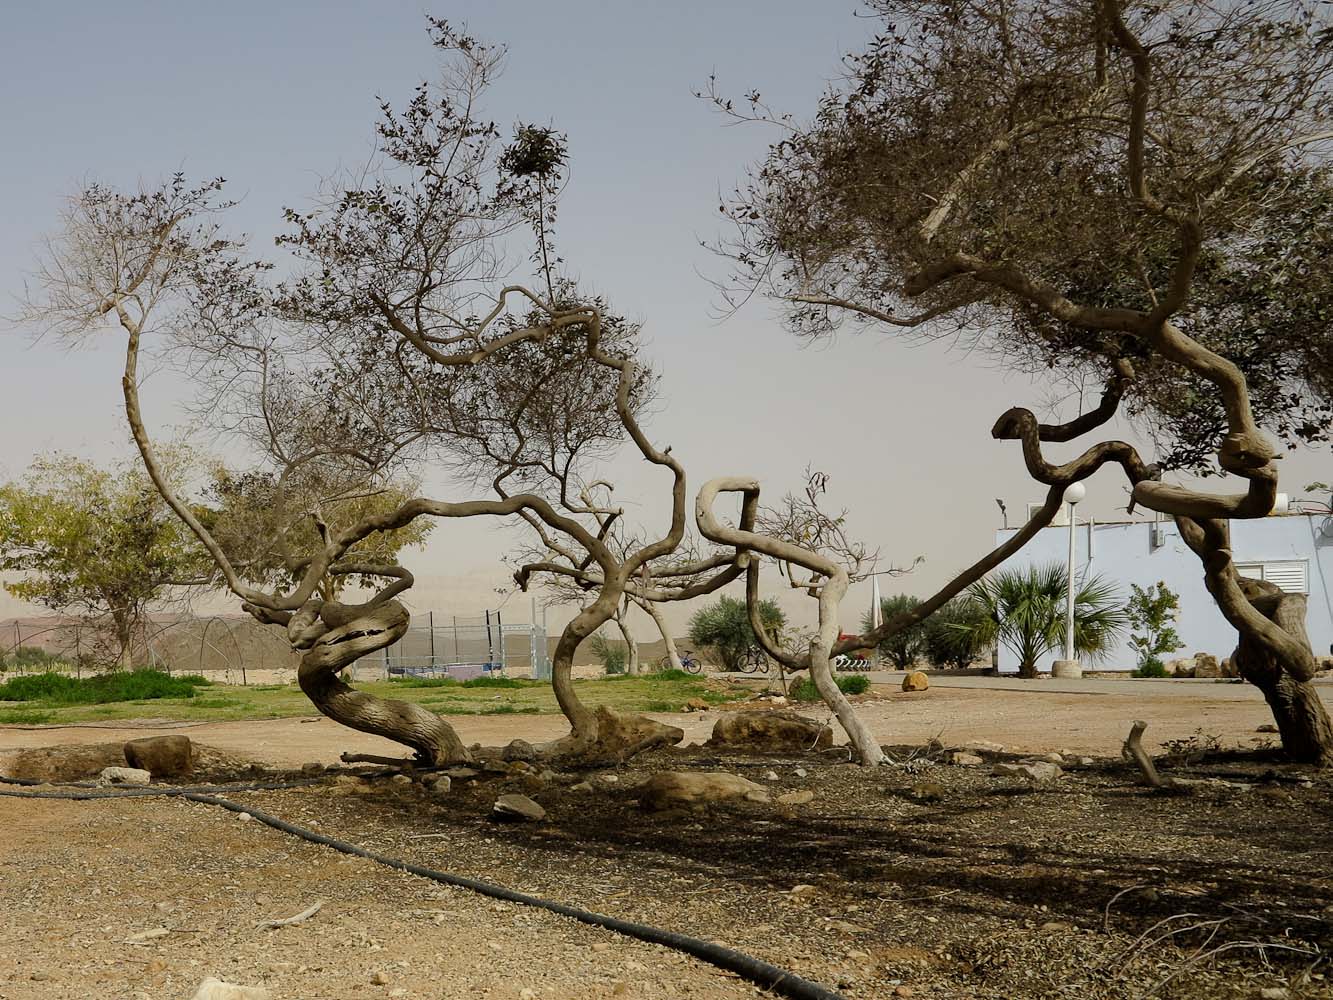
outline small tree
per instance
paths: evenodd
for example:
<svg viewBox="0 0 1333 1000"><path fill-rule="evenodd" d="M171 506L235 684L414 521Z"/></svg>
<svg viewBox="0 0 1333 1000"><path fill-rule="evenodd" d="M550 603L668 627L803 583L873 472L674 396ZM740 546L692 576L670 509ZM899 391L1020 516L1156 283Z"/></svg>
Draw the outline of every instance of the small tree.
<svg viewBox="0 0 1333 1000"><path fill-rule="evenodd" d="M879 653L898 669L908 669L926 650L927 626L922 622L887 636L878 646ZM889 620L900 613L910 611L920 605L920 599L910 595L900 594L881 599L881 621ZM867 612L862 618L861 626L863 631L869 631L874 626Z"/></svg>
<svg viewBox="0 0 1333 1000"><path fill-rule="evenodd" d="M923 638L924 654L933 666L963 669L971 665L980 653L988 647L981 627L984 613L980 605L965 598L956 598L949 601L923 623L925 630Z"/></svg>
<svg viewBox="0 0 1333 1000"><path fill-rule="evenodd" d="M1001 570L973 585L968 592L981 612L973 626L960 626L971 633L975 642L1004 645L1018 655L1020 677L1037 677L1037 661L1047 653L1060 648L1065 638L1068 577L1065 568L1056 562L1043 566ZM1094 576L1075 594L1074 648L1077 655L1098 658L1114 646L1127 625L1127 614L1110 583Z"/></svg>
<svg viewBox="0 0 1333 1000"><path fill-rule="evenodd" d="M701 609L692 616L688 628L689 640L697 646L706 646L714 649L727 670L738 670L743 654L757 642L745 601L723 595L716 602ZM758 612L765 627L771 634L785 626L786 616L771 597L758 601Z"/></svg>
<svg viewBox="0 0 1333 1000"><path fill-rule="evenodd" d="M1178 596L1167 587L1163 581L1145 589L1131 583L1131 596L1126 609L1128 624L1133 630L1128 642L1137 652L1136 676L1165 676L1165 669L1160 657L1182 648L1183 644L1171 623L1177 618L1179 606Z"/></svg>
<svg viewBox="0 0 1333 1000"><path fill-rule="evenodd" d="M210 574L211 565L142 471L124 465L105 470L73 456L59 456L34 462L25 478L0 487L0 570L25 574L23 579L3 585L11 595L77 617L107 639L113 665L123 669L131 666L134 642L152 605L164 599L173 585L204 582Z"/></svg>

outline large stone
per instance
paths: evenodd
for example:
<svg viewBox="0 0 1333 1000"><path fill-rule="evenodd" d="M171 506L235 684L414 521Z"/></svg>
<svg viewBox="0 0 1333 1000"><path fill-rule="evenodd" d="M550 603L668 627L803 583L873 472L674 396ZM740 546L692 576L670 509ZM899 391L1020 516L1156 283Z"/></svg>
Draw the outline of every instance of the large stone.
<svg viewBox="0 0 1333 1000"><path fill-rule="evenodd" d="M907 673L904 677L902 683L902 690L906 692L928 691L929 685L928 675L924 671L917 670Z"/></svg>
<svg viewBox="0 0 1333 1000"><path fill-rule="evenodd" d="M1195 653L1195 666L1193 676L1197 678L1219 678L1223 676L1221 666L1214 655L1206 653Z"/></svg>
<svg viewBox="0 0 1333 1000"><path fill-rule="evenodd" d="M1333 672L1333 656L1320 656L1316 658L1317 672L1321 675L1325 675Z"/></svg>
<svg viewBox="0 0 1333 1000"><path fill-rule="evenodd" d="M200 985L190 1000L270 1000L271 996L268 990L261 987L243 986L224 982L208 976Z"/></svg>
<svg viewBox="0 0 1333 1000"><path fill-rule="evenodd" d="M816 720L805 717L791 710L773 710L769 711L740 711L723 713L715 723L708 746L721 747L766 753L799 753L830 747L834 741L831 728Z"/></svg>
<svg viewBox="0 0 1333 1000"><path fill-rule="evenodd" d="M130 740L124 746L124 757L130 767L149 771L155 778L168 778L188 775L192 771L193 753L190 739L182 735L167 735Z"/></svg>
<svg viewBox="0 0 1333 1000"><path fill-rule="evenodd" d="M996 776L1002 776L1021 777L1038 784L1051 782L1060 777L1063 772L1059 765L1043 761L1023 763L995 763L991 773Z"/></svg>
<svg viewBox="0 0 1333 1000"><path fill-rule="evenodd" d="M106 767L99 775L98 783L103 786L116 785L134 785L138 786L147 785L151 782L152 776L150 772L143 769L124 767Z"/></svg>
<svg viewBox="0 0 1333 1000"><path fill-rule="evenodd" d="M500 796L494 804L492 814L496 819L536 822L545 818L546 810L539 804L525 795L511 793Z"/></svg>
<svg viewBox="0 0 1333 1000"><path fill-rule="evenodd" d="M602 705L597 707L596 714L598 726L597 750L601 753L625 758L654 747L679 744L685 737L684 730L640 715L622 715Z"/></svg>
<svg viewBox="0 0 1333 1000"><path fill-rule="evenodd" d="M769 802L769 794L764 788L740 776L725 772L662 772L649 777L639 788L640 801L646 808L660 810L676 807L732 800L743 800L755 802Z"/></svg>
<svg viewBox="0 0 1333 1000"><path fill-rule="evenodd" d="M1004 744L991 741L976 739L963 744L962 749L968 751L990 753L1002 753L1006 749Z"/></svg>
<svg viewBox="0 0 1333 1000"><path fill-rule="evenodd" d="M976 766L984 763L983 758L975 754L962 751L954 751L949 756L949 760L951 764L963 766Z"/></svg>
<svg viewBox="0 0 1333 1000"><path fill-rule="evenodd" d="M1182 678L1193 678L1196 666L1196 662L1193 657L1168 660L1164 665L1168 671L1173 677Z"/></svg>
<svg viewBox="0 0 1333 1000"><path fill-rule="evenodd" d="M522 739L513 739L502 751L503 760L511 762L519 761L524 762L533 761L537 756L537 751L530 743Z"/></svg>

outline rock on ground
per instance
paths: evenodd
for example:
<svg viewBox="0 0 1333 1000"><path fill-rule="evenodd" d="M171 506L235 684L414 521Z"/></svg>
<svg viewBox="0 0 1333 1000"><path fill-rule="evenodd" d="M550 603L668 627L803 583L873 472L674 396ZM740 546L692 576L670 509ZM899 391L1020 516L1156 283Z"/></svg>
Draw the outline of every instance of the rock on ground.
<svg viewBox="0 0 1333 1000"><path fill-rule="evenodd" d="M598 728L597 752L627 757L658 746L679 744L685 737L684 730L640 715L622 715L603 705L596 709Z"/></svg>
<svg viewBox="0 0 1333 1000"><path fill-rule="evenodd" d="M984 764L983 758L973 753L962 751L955 751L950 754L949 760L951 764L963 766L974 766Z"/></svg>
<svg viewBox="0 0 1333 1000"><path fill-rule="evenodd" d="M833 739L831 728L816 720L802 716L790 710L724 712L715 724L707 745L713 747L725 746L734 749L768 753L796 753L831 747Z"/></svg>
<svg viewBox="0 0 1333 1000"><path fill-rule="evenodd" d="M763 787L737 775L725 772L662 772L652 776L640 786L640 800L646 808L658 810L679 806L739 799L756 802L769 802L769 795Z"/></svg>
<svg viewBox="0 0 1333 1000"><path fill-rule="evenodd" d="M130 740L124 744L123 751L125 760L131 768L137 768L149 771L155 778L167 778L184 776L192 772L193 758L193 748L189 738L182 735L166 735Z"/></svg>
<svg viewBox="0 0 1333 1000"><path fill-rule="evenodd" d="M924 671L916 670L905 675L902 682L902 690L906 692L928 691L929 685L928 675Z"/></svg>
<svg viewBox="0 0 1333 1000"><path fill-rule="evenodd" d="M780 804L785 805L802 805L807 804L813 801L815 797L815 793L811 790L807 789L802 789L783 794L778 796L776 801Z"/></svg>
<svg viewBox="0 0 1333 1000"><path fill-rule="evenodd" d="M530 798L521 794L512 793L499 796L494 804L492 814L496 819L536 822L545 818L546 810L539 804Z"/></svg>
<svg viewBox="0 0 1333 1000"><path fill-rule="evenodd" d="M102 785L147 785L151 782L152 776L148 770L126 767L107 767L100 772L98 783Z"/></svg>
<svg viewBox="0 0 1333 1000"><path fill-rule="evenodd" d="M1022 777L1037 783L1044 783L1052 781L1061 776L1063 772L1059 766L1053 763L1043 761L1013 764L1007 763L995 763L991 773L996 776L1009 776Z"/></svg>
<svg viewBox="0 0 1333 1000"><path fill-rule="evenodd" d="M538 753L532 744L522 739L514 739L502 750L502 759L511 762L517 761L530 762L536 759Z"/></svg>
<svg viewBox="0 0 1333 1000"><path fill-rule="evenodd" d="M265 988L244 986L223 982L209 976L200 985L190 1000L270 1000L271 994Z"/></svg>
<svg viewBox="0 0 1333 1000"><path fill-rule="evenodd" d="M1219 678L1223 676L1221 666L1214 655L1206 653L1196 653L1194 657L1194 671L1192 676L1196 678Z"/></svg>

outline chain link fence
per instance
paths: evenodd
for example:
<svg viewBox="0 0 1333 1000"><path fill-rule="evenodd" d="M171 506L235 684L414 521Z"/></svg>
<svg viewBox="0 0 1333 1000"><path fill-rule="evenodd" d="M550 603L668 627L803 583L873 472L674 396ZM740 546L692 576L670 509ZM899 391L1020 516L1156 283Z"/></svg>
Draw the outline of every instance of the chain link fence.
<svg viewBox="0 0 1333 1000"><path fill-rule="evenodd" d="M356 663L352 674L362 680L407 674L473 676L493 670L541 678L550 676L550 663L546 633L543 624L506 622L500 612L489 611L473 616L456 616L435 612L416 612L407 632L397 643ZM149 620L135 640L132 661L136 667L150 667L173 673L199 674L222 683L241 684L289 683L295 680L301 654L291 649L282 630L260 624L248 616L179 615ZM50 616L10 620L0 625L0 666L7 675L59 671L79 676L104 670L113 657L107 649L105 630L72 619Z"/></svg>

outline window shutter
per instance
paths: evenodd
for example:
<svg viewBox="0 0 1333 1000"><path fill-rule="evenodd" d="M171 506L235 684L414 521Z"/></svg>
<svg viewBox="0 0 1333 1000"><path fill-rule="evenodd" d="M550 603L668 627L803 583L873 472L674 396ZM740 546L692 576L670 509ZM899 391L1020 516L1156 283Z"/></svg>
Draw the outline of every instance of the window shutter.
<svg viewBox="0 0 1333 1000"><path fill-rule="evenodd" d="M1274 584L1287 593L1308 594L1308 562L1304 560L1285 560L1280 561L1237 563L1236 570L1242 576L1266 581Z"/></svg>

